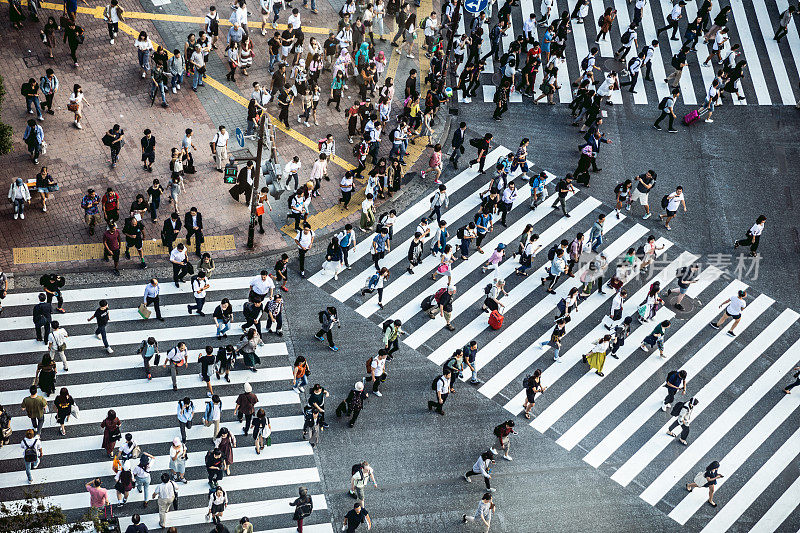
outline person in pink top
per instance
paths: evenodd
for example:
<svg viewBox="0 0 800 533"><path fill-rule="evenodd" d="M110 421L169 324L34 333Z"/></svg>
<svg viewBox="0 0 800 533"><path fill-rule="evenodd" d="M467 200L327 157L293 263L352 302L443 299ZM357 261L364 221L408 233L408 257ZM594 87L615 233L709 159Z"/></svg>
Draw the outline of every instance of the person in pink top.
<svg viewBox="0 0 800 533"><path fill-rule="evenodd" d="M90 495L90 507L94 509L102 509L107 505L109 505L107 490L101 487L101 482L100 478L96 478L85 485L85 486Z"/></svg>
<svg viewBox="0 0 800 533"><path fill-rule="evenodd" d="M433 149L433 152L429 161L429 167L420 174L423 180L428 172L435 172L434 184L441 184L440 177L442 170L442 148L441 144L436 144Z"/></svg>
<svg viewBox="0 0 800 533"><path fill-rule="evenodd" d="M504 250L505 246L503 243L499 243L495 251L492 253L487 262L482 268L482 272L486 272L487 269L497 269L500 263L504 257Z"/></svg>

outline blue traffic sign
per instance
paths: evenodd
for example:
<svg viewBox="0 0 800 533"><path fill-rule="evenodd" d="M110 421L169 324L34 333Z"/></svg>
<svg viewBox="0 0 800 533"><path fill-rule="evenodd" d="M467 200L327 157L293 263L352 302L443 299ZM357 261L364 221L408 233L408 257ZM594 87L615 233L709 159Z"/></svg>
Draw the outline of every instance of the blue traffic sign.
<svg viewBox="0 0 800 533"><path fill-rule="evenodd" d="M465 8L468 12L473 14L477 14L483 11L487 8L488 4L488 0L465 0Z"/></svg>
<svg viewBox="0 0 800 533"><path fill-rule="evenodd" d="M242 131L238 126L235 131L235 137L240 147L244 147L244 136Z"/></svg>

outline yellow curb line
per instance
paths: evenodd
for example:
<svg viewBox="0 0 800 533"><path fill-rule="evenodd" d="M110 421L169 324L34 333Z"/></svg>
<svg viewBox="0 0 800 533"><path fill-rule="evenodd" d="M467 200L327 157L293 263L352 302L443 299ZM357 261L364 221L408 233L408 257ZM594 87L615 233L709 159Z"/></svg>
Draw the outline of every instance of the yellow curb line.
<svg viewBox="0 0 800 533"><path fill-rule="evenodd" d="M95 260L103 258L103 243L89 243L83 244L54 246L32 247L13 248L13 263L18 265L23 264L33 264L91 259ZM201 251L235 250L235 241L233 235L223 235L221 236L208 236L201 247ZM143 244L143 252L145 256L163 255L169 252L168 248L162 246L159 240L146 240ZM136 260L136 254L132 254L132 260Z"/></svg>

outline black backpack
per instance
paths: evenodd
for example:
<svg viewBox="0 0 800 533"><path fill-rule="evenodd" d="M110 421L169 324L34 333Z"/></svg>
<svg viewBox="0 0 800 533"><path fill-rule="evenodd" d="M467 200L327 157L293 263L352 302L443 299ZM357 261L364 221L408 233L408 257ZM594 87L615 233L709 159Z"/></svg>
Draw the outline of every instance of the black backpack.
<svg viewBox="0 0 800 533"><path fill-rule="evenodd" d="M668 388L668 386L667 384L671 381L669 380L678 374L678 372L674 370L669 372L666 378L664 386Z"/></svg>
<svg viewBox="0 0 800 533"><path fill-rule="evenodd" d="M671 62L672 67L676 69L678 69L682 68L682 61L678 56L676 53L676 55L672 57Z"/></svg>
<svg viewBox="0 0 800 533"><path fill-rule="evenodd" d="M621 37L621 39L622 43L626 43L630 41L631 37L631 31L629 28Z"/></svg>
<svg viewBox="0 0 800 533"><path fill-rule="evenodd" d="M300 504L297 508L297 512L299 517L304 518L310 516L312 512L313 508L311 501L304 503Z"/></svg>
<svg viewBox="0 0 800 533"><path fill-rule="evenodd" d="M548 260L551 261L556 257L556 253L559 246L560 245L556 244L548 251L547 256Z"/></svg>
<svg viewBox="0 0 800 533"><path fill-rule="evenodd" d="M361 463L360 463L353 465L351 469L351 475L355 475L358 471L363 473L363 467Z"/></svg>
<svg viewBox="0 0 800 533"><path fill-rule="evenodd" d="M394 321L391 319L384 321L382 325L382 332L385 334L388 329L393 325Z"/></svg>
<svg viewBox="0 0 800 533"><path fill-rule="evenodd" d="M580 66L581 70L584 71L588 69L589 63L589 57L591 57L587 55L586 57L582 59Z"/></svg>
<svg viewBox="0 0 800 533"><path fill-rule="evenodd" d="M522 379L523 388L527 389L529 386L531 382L532 375L527 375Z"/></svg>
<svg viewBox="0 0 800 533"><path fill-rule="evenodd" d="M494 284L490 283L486 285L484 289L484 293L487 295L489 295L492 289L493 285Z"/></svg>
<svg viewBox="0 0 800 533"><path fill-rule="evenodd" d="M434 391L438 390L437 389L438 383L441 377L442 376L437 376L433 381L431 385L431 389Z"/></svg>
<svg viewBox="0 0 800 533"><path fill-rule="evenodd" d="M38 455L35 444L35 440L33 446L28 446L23 439L24 453L24 458L25 462L30 463L35 463L37 459Z"/></svg>
<svg viewBox="0 0 800 533"><path fill-rule="evenodd" d="M669 195L664 195L661 200L661 207L664 209L666 209L669 203Z"/></svg>
<svg viewBox="0 0 800 533"><path fill-rule="evenodd" d="M324 320L323 317L324 317L325 311L321 311L318 313L318 317L320 324L322 324Z"/></svg>
<svg viewBox="0 0 800 533"><path fill-rule="evenodd" d="M465 229L466 231L467 226L465 225L458 228L456 233L458 239L464 239Z"/></svg>
<svg viewBox="0 0 800 533"><path fill-rule="evenodd" d="M685 402L678 402L673 405L673 406L670 412L671 416L675 417L680 416L681 411L683 408L685 404Z"/></svg>
<svg viewBox="0 0 800 533"><path fill-rule="evenodd" d="M493 432L495 436L500 437L501 435L501 431L505 425L506 424L500 424L494 428Z"/></svg>
<svg viewBox="0 0 800 533"><path fill-rule="evenodd" d="M645 254L645 252L644 245L640 245L636 250L635 254L640 260L644 258Z"/></svg>
<svg viewBox="0 0 800 533"><path fill-rule="evenodd" d="M663 111L666 107L667 101L669 99L668 95L667 97L665 97L660 101L658 105L658 109Z"/></svg>

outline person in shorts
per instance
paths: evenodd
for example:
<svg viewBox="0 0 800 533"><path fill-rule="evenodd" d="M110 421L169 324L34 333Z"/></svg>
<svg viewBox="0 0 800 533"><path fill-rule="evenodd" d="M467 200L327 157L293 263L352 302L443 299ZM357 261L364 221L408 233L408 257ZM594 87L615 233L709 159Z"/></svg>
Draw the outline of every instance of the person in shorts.
<svg viewBox="0 0 800 533"><path fill-rule="evenodd" d="M737 295L730 298L720 304L720 308L727 306L721 317L715 322L710 323L710 327L719 330L725 321L726 322L729 318L733 319L733 323L727 334L732 337L736 336L734 330L740 321L741 319L741 314L746 305L745 299L747 295L746 290L739 290Z"/></svg>
<svg viewBox="0 0 800 533"><path fill-rule="evenodd" d="M651 214L649 206L649 193L655 183L657 175L655 171L649 169L646 173L636 176L634 179L635 188L631 196L631 204L639 203L643 206L645 213L642 218L646 219L650 218Z"/></svg>
<svg viewBox="0 0 800 533"><path fill-rule="evenodd" d="M678 295L674 304L675 308L682 311L684 309L681 303L690 285L698 281L699 264L693 263L692 265L678 269L677 274L678 289L669 289L666 294L671 295L673 291L677 291Z"/></svg>
<svg viewBox="0 0 800 533"><path fill-rule="evenodd" d="M276 262L274 270L275 270L275 282L281 283L280 289L284 291L284 292L288 292L288 288L286 286L288 279L288 267L289 257L287 253L283 253L280 259Z"/></svg>

